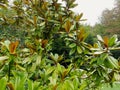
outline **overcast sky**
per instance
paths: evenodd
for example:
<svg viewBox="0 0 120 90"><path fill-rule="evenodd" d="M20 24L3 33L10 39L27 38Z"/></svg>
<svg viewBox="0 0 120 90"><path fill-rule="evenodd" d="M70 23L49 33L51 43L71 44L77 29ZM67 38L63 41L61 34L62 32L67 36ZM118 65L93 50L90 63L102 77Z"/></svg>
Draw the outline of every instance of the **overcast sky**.
<svg viewBox="0 0 120 90"><path fill-rule="evenodd" d="M103 10L107 9L106 8L110 9L113 8L114 4L114 1L116 0L76 0L76 1L78 4L78 6L73 10L78 13L82 12L85 14L83 16L85 17L82 17L88 20L86 21L85 22L91 25L94 25L97 21L98 23L98 17L100 17Z"/></svg>

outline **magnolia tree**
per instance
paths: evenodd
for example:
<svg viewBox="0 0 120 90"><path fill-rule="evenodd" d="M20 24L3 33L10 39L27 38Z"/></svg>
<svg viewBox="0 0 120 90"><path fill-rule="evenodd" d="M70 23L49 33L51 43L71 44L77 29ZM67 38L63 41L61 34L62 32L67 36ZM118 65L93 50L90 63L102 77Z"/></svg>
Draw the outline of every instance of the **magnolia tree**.
<svg viewBox="0 0 120 90"><path fill-rule="evenodd" d="M4 30L4 36L2 35L0 46L0 86L1 90L85 90L100 89L103 84L108 84L112 85L116 81L120 80L119 70L120 66L120 62L112 56L111 51L120 49L120 43L118 40L116 35L112 36L111 38L105 37L102 38L100 35L97 35L98 41L92 45L85 42L87 35L86 31L80 22L85 20L82 19L83 13L75 14L71 9L78 5L75 4L75 0L62 0L65 4L64 6L56 0L13 0L13 4L9 4L6 0L2 0L0 3L0 24L1 30ZM52 45L56 38L60 38L64 41L64 49L69 49L68 52L61 51L62 54L60 55L57 53L52 53ZM11 33L7 33L9 30L11 30ZM59 48L63 47L59 44ZM56 36L59 35L59 37ZM10 37L5 37L8 36Z"/></svg>

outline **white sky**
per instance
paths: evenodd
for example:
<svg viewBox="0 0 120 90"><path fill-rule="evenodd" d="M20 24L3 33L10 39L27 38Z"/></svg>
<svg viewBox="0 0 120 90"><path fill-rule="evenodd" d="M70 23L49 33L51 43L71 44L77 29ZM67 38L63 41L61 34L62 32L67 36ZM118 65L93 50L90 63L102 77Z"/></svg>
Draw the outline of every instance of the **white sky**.
<svg viewBox="0 0 120 90"><path fill-rule="evenodd" d="M101 15L103 10L107 9L106 8L110 9L113 8L114 4L114 1L116 0L76 0L76 2L78 5L74 10L75 12L80 13L82 12L84 15L83 14L83 19L87 19L88 20L84 22L91 25L93 25L100 20L98 19ZM58 0L60 1L62 0Z"/></svg>

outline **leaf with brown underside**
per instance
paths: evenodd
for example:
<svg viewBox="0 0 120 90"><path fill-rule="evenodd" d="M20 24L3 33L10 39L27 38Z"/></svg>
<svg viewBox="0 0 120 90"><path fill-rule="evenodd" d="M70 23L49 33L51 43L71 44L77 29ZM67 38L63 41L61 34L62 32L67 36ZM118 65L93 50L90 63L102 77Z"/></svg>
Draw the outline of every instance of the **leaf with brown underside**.
<svg viewBox="0 0 120 90"><path fill-rule="evenodd" d="M16 53L16 49L19 43L19 41L15 41L17 42L11 42L9 46L10 55L11 54L15 54Z"/></svg>
<svg viewBox="0 0 120 90"><path fill-rule="evenodd" d="M42 45L42 48L45 48L46 44L47 46L48 40L46 39L41 41Z"/></svg>

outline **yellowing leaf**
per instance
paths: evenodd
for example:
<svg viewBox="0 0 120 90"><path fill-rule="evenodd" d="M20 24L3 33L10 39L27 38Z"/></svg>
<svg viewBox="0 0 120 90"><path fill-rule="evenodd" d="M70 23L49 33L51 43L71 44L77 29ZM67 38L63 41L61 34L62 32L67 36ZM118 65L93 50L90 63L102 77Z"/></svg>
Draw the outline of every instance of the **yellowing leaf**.
<svg viewBox="0 0 120 90"><path fill-rule="evenodd" d="M104 36L106 37L103 38L105 47L108 47L108 43L109 41L108 37Z"/></svg>
<svg viewBox="0 0 120 90"><path fill-rule="evenodd" d="M15 90L14 85L12 83L8 83L7 86L7 88L8 86L10 90Z"/></svg>
<svg viewBox="0 0 120 90"><path fill-rule="evenodd" d="M83 14L82 12L81 14L76 16L75 20L78 21L82 18Z"/></svg>
<svg viewBox="0 0 120 90"><path fill-rule="evenodd" d="M81 28L79 32L77 32L77 37L79 41L83 41L84 40L86 36L85 33L84 28Z"/></svg>
<svg viewBox="0 0 120 90"><path fill-rule="evenodd" d="M98 44L96 42L93 46L94 48L98 48Z"/></svg>
<svg viewBox="0 0 120 90"><path fill-rule="evenodd" d="M64 26L66 32L69 33L71 26L71 24L69 20L67 20L65 24L65 28Z"/></svg>
<svg viewBox="0 0 120 90"><path fill-rule="evenodd" d="M24 4L29 4L29 0L23 0Z"/></svg>
<svg viewBox="0 0 120 90"><path fill-rule="evenodd" d="M47 9L48 2L44 2L42 6L43 11L44 10L48 10Z"/></svg>

